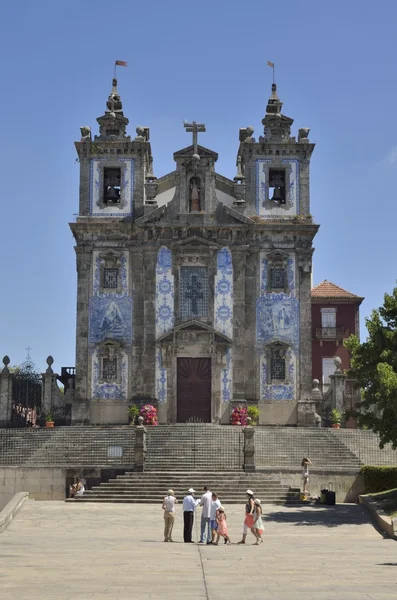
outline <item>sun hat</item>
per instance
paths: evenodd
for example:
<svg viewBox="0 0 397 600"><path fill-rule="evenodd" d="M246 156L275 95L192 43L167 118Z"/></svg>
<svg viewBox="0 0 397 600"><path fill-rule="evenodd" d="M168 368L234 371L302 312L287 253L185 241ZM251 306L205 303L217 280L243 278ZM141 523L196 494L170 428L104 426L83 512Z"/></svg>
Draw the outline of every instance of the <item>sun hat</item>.
<svg viewBox="0 0 397 600"><path fill-rule="evenodd" d="M167 494L172 496L174 495L174 491L171 489L169 489L167 493Z"/></svg>
<svg viewBox="0 0 397 600"><path fill-rule="evenodd" d="M246 492L246 494L253 496L254 494L255 493L251 490L249 488Z"/></svg>
<svg viewBox="0 0 397 600"><path fill-rule="evenodd" d="M191 493L195 493L195 490L193 488L189 488L188 493L193 494Z"/></svg>
<svg viewBox="0 0 397 600"><path fill-rule="evenodd" d="M261 505L261 501L259 499L255 499L254 502L256 505Z"/></svg>
<svg viewBox="0 0 397 600"><path fill-rule="evenodd" d="M224 512L224 507L222 506L221 505L218 509L219 511Z"/></svg>

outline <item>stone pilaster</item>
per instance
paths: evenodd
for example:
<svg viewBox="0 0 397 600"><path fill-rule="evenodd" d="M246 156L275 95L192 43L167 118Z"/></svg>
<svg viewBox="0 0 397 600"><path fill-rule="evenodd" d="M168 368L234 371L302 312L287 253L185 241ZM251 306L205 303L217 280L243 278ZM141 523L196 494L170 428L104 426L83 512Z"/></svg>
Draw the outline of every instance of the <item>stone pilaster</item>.
<svg viewBox="0 0 397 600"><path fill-rule="evenodd" d="M311 313L311 281L312 259L312 248L303 254L297 254L297 265L299 268L299 295L300 317L300 351L299 370L300 376L298 380L299 387L297 397L298 401L311 397L312 383L312 336Z"/></svg>
<svg viewBox="0 0 397 600"><path fill-rule="evenodd" d="M246 248L231 247L233 266L233 399L238 400L242 400L246 398L246 369L249 363L252 367L252 360L247 360L246 351L246 339L243 333L246 329Z"/></svg>
<svg viewBox="0 0 397 600"><path fill-rule="evenodd" d="M78 277L77 286L77 303L76 344L76 367L75 396L72 408L72 425L89 424L89 400L90 394L88 388L88 374L90 371L88 363L89 359L88 344L89 316L89 298L91 286L89 279L91 272L91 263L92 255L91 251L80 247L76 247L77 273Z"/></svg>

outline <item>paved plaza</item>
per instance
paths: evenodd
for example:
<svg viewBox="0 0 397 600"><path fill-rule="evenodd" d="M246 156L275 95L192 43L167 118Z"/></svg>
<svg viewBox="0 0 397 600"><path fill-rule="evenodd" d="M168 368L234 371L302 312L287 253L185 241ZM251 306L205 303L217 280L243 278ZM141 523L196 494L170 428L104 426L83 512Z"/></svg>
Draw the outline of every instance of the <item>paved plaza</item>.
<svg viewBox="0 0 397 600"><path fill-rule="evenodd" d="M306 507L264 506L266 526L265 542L257 547L252 545L253 537L246 546L235 545L240 538L244 507L234 505L226 507L230 535L234 545L206 546L182 543L182 513L179 505L173 537L176 543L164 544L162 510L158 505L108 504L84 504L28 501L5 532L0 537L0 598L7 600L127 600L135 598L159 600L174 599L232 600L245 598L261 600L288 600L293 599L338 600L367 599L378 600L395 599L397 595L397 544L374 529L364 507L344 504L334 507ZM195 540L199 540L196 529Z"/></svg>

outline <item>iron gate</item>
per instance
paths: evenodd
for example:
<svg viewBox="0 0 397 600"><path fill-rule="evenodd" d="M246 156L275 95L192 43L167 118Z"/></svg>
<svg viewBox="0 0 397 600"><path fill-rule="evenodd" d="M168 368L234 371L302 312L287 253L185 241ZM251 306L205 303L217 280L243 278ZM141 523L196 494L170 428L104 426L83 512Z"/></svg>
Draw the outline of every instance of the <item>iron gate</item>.
<svg viewBox="0 0 397 600"><path fill-rule="evenodd" d="M24 427L31 427L41 425L43 420L42 413L42 378L41 374L35 371L32 361L26 361L16 371L11 374L12 388L12 395L11 418L10 426L15 428Z"/></svg>

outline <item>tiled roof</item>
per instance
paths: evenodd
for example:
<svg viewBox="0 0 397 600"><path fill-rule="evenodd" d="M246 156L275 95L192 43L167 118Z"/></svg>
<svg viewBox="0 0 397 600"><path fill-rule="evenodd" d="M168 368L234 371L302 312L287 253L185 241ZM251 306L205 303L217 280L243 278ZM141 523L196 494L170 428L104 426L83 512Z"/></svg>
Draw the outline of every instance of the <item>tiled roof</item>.
<svg viewBox="0 0 397 600"><path fill-rule="evenodd" d="M324 280L323 282L311 289L311 294L312 298L319 298L323 299L327 298L332 299L342 299L363 300L363 298L351 293L340 287L331 282Z"/></svg>

